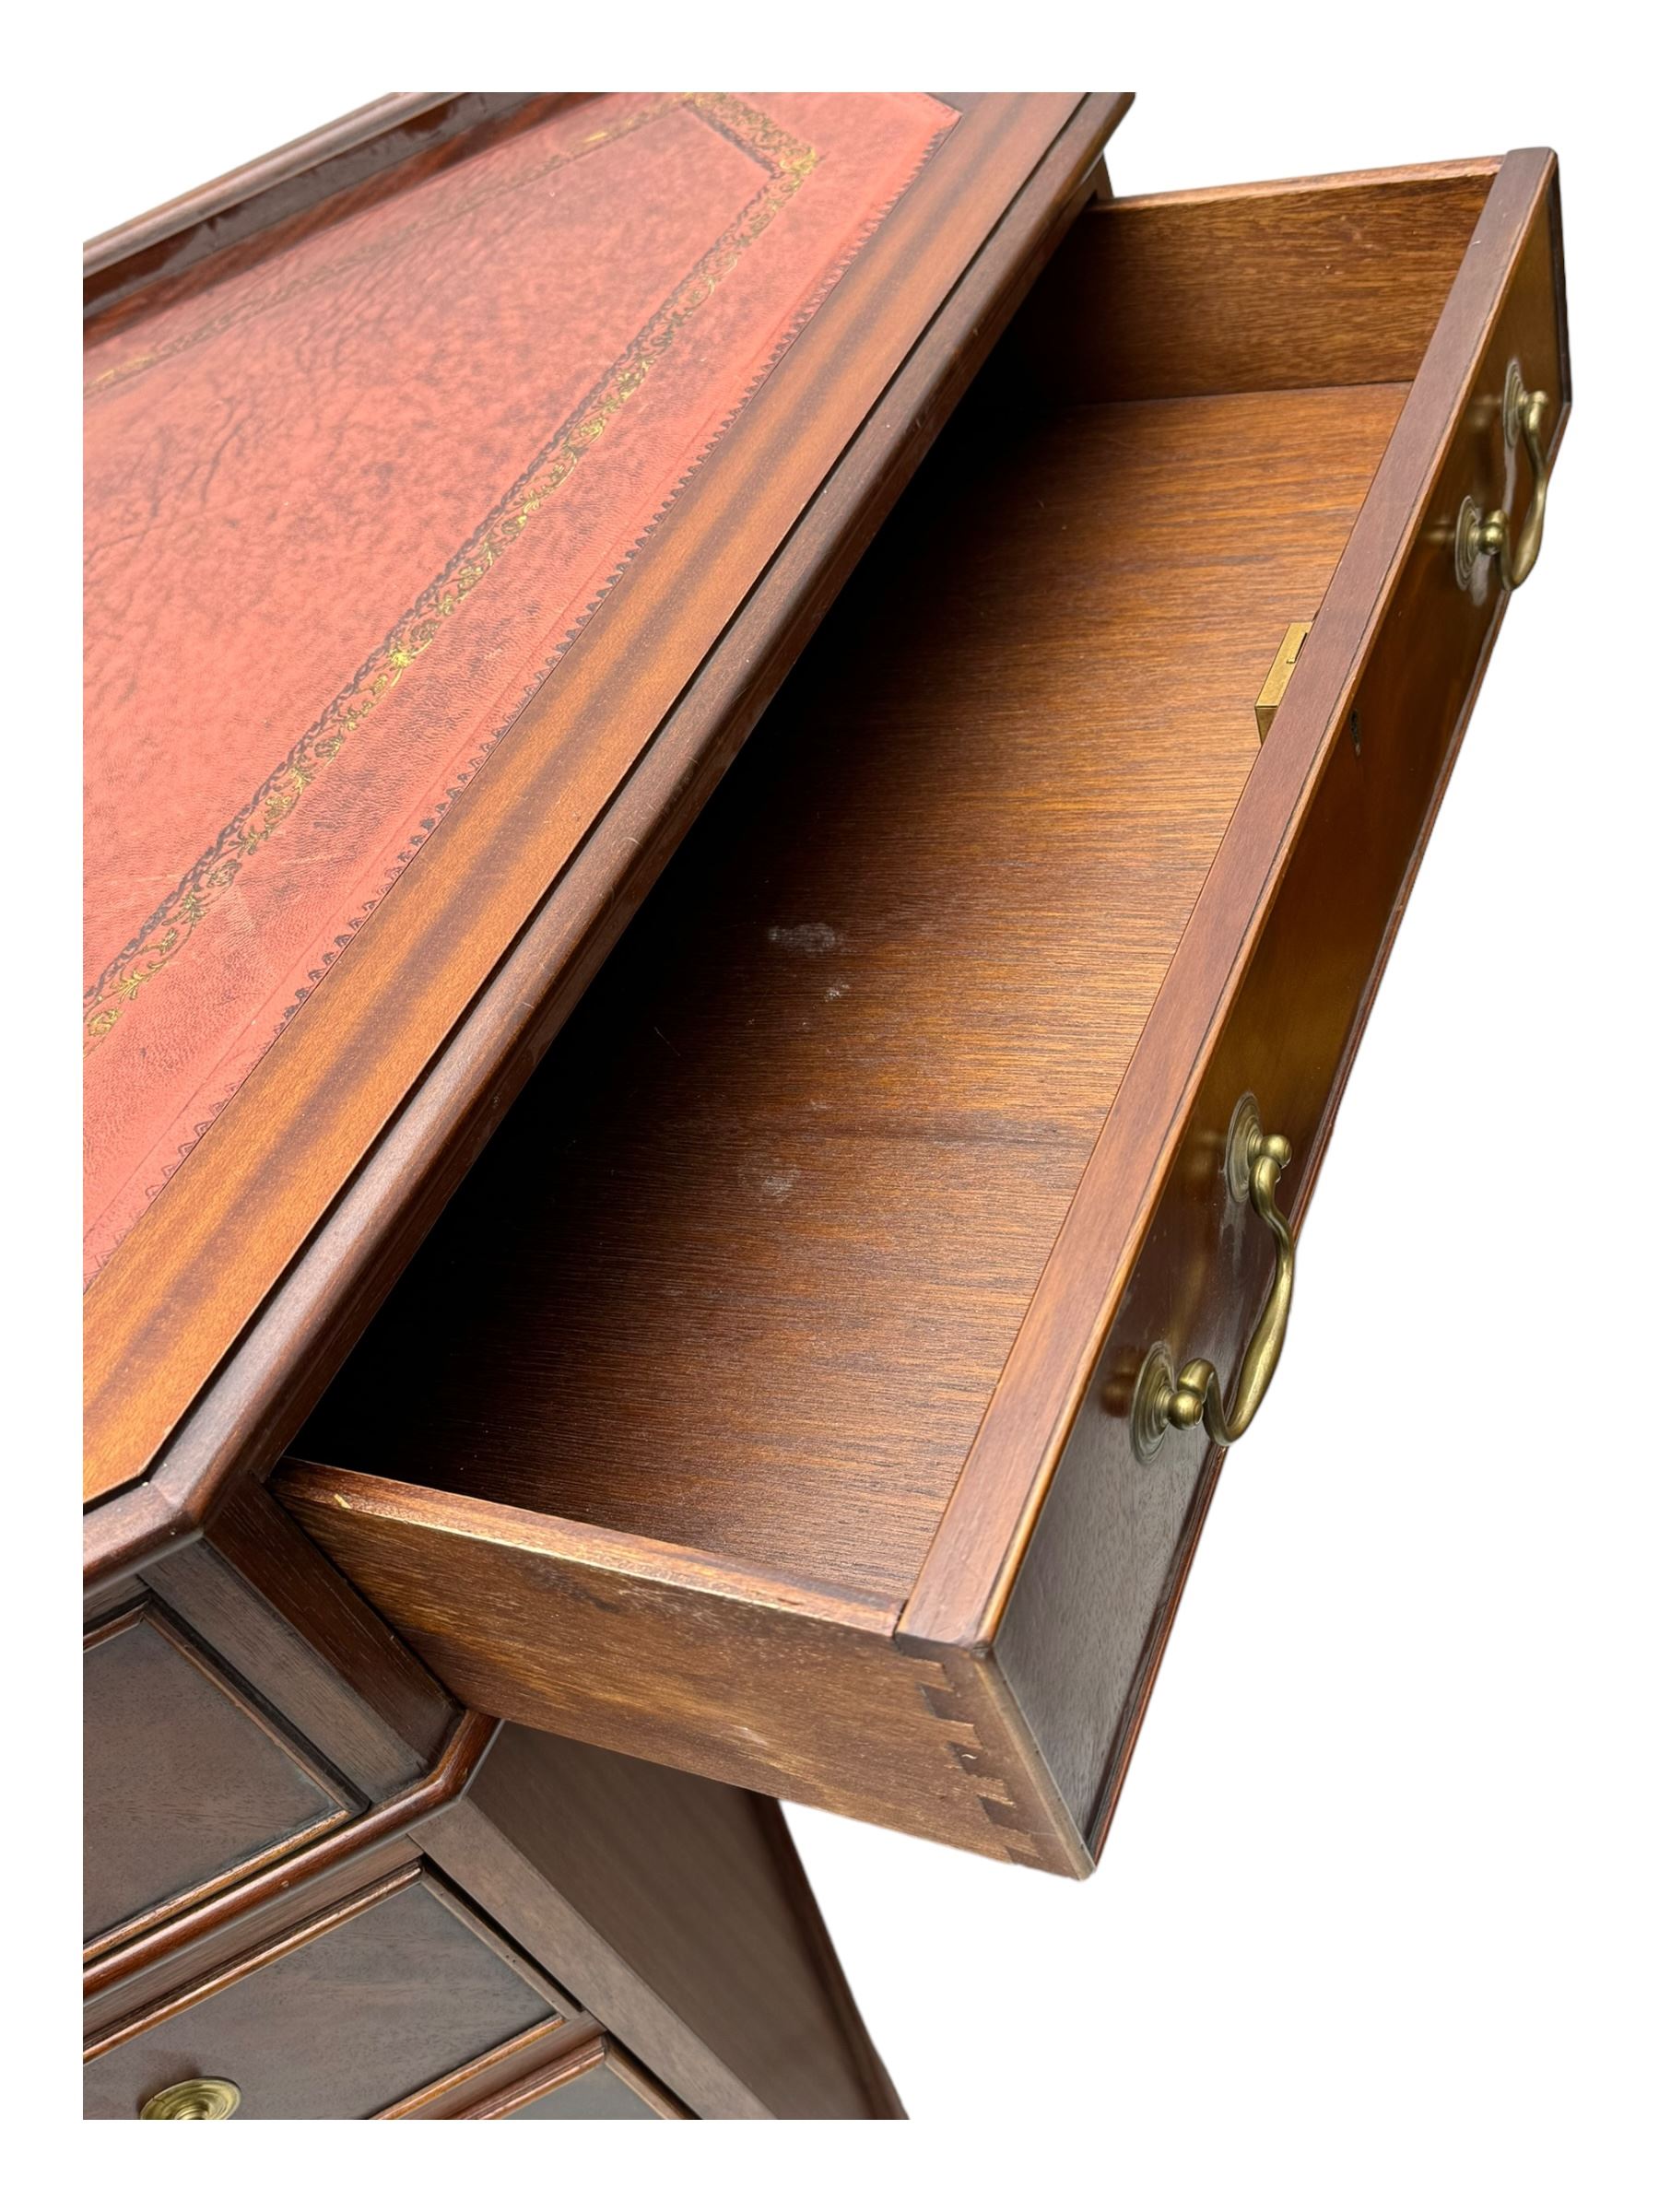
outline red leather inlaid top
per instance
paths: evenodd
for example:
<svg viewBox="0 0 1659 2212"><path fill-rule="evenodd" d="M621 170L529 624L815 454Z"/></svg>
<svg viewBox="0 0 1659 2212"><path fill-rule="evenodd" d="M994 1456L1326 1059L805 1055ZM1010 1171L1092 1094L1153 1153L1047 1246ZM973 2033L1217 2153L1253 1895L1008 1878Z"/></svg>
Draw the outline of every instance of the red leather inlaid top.
<svg viewBox="0 0 1659 2212"><path fill-rule="evenodd" d="M86 661L87 1264L95 1272L290 1018L576 635L614 580L951 124L955 112L923 95L610 96L583 103L96 344L88 355Z"/></svg>

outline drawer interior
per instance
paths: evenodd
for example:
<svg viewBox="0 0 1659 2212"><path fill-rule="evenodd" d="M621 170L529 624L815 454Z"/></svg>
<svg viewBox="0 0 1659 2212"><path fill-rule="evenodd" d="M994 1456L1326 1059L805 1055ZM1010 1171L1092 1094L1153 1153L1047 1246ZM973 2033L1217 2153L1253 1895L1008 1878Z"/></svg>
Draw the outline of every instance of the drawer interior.
<svg viewBox="0 0 1659 2212"><path fill-rule="evenodd" d="M776 1577L861 1593L898 1610L910 1592L1260 746L1253 706L1289 624L1314 619L1486 195L1492 164L1413 178L1121 203L1083 218L646 904L311 1420L297 1451L309 1461L690 1548ZM1327 276L1337 237L1359 275L1334 307Z"/></svg>

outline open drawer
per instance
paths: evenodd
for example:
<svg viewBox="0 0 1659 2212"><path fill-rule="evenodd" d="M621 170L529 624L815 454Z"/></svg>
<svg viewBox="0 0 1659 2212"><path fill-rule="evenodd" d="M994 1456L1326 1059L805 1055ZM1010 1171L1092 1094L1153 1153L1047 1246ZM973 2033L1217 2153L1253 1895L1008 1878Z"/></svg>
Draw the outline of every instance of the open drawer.
<svg viewBox="0 0 1659 2212"><path fill-rule="evenodd" d="M1081 218L736 766L316 1413L278 1480L288 1507L462 1699L510 1718L1030 1865L1084 1874L1102 1840L1228 1434L1265 1386L1286 1312L1291 1242L1389 942L1509 592L1529 565L1569 391L1554 159L1527 152L1497 161L1115 203ZM1281 641L1312 622L1286 682Z"/></svg>

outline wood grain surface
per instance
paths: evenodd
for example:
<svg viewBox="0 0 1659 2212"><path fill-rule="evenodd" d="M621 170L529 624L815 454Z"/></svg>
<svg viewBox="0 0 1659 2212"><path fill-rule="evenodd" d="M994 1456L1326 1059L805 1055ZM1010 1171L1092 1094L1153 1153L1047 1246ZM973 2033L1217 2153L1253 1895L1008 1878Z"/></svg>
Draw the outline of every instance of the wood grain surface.
<svg viewBox="0 0 1659 2212"><path fill-rule="evenodd" d="M615 1750L936 1838L1009 1862L1080 1874L1088 1863L1043 1769L981 1660L955 1650L900 1650L892 1639L896 1608L853 1591L768 1573L752 1564L379 1477L291 1461L277 1482L286 1504L436 1671L477 1708Z"/></svg>
<svg viewBox="0 0 1659 2212"><path fill-rule="evenodd" d="M1314 613L1404 397L1391 386L1077 408L1016 433L978 415L931 465L740 765L301 1438L303 1455L654 1538L900 1603L908 1597L1076 1186L1258 750L1251 705L1288 621Z"/></svg>
<svg viewBox="0 0 1659 2212"><path fill-rule="evenodd" d="M1421 362L1500 165L1485 160L1096 202L1074 228L1020 322L1018 346L1006 350L1003 367L1053 403L1409 381Z"/></svg>

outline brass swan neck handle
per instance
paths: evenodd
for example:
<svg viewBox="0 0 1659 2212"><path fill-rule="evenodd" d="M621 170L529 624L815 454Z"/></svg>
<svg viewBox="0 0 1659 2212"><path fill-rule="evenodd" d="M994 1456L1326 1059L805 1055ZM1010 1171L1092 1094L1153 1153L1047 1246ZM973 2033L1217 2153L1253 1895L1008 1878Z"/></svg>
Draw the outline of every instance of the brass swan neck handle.
<svg viewBox="0 0 1659 2212"><path fill-rule="evenodd" d="M1235 1111L1228 1142L1229 1183L1238 1195L1241 1183L1256 1216L1267 1228L1277 1247L1274 1280L1266 1306L1241 1358L1232 1408L1227 1409L1220 1380L1213 1362L1201 1358L1187 1361L1176 1375L1168 1347L1156 1346L1142 1365L1131 1414L1133 1443L1137 1458L1149 1462L1169 1429L1186 1430L1202 1424L1214 1443L1227 1447L1240 1440L1256 1416L1277 1370L1284 1344L1294 1288L1295 1249L1293 1233L1277 1201L1278 1181L1292 1154L1287 1138L1265 1131L1253 1099L1247 1094Z"/></svg>
<svg viewBox="0 0 1659 2212"><path fill-rule="evenodd" d="M1549 402L1546 391L1528 391L1518 362L1511 361L1506 382L1502 416L1506 445L1524 443L1532 477L1531 499L1519 530L1512 535L1508 515L1501 507L1484 512L1472 497L1464 499L1454 533L1458 582L1467 589L1481 557L1496 558L1500 583L1506 591L1517 590L1531 573L1542 545L1549 473L1543 448L1543 422Z"/></svg>

